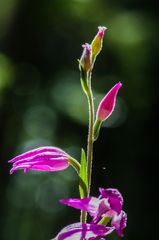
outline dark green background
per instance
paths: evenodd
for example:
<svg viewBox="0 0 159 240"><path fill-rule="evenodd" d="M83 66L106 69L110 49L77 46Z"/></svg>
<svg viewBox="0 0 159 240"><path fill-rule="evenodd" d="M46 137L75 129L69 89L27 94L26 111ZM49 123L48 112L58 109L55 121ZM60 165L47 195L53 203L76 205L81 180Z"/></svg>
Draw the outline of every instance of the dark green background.
<svg viewBox="0 0 159 240"><path fill-rule="evenodd" d="M93 88L95 92L95 101L96 107L100 100L113 85L119 81L123 83L122 89L120 90L115 112L102 129L99 140L95 144L92 187L92 194L98 197L98 187L111 187L118 188L124 196L124 208L128 215L128 225L125 231L125 239L129 240L144 239L158 239L158 230L156 229L158 204L157 197L157 184L155 178L157 171L156 163L158 156L157 132L158 124L158 77L157 73L158 47L158 15L156 1L128 0L44 0L0 0L0 208L0 240L48 240L55 236L61 228L71 223L79 221L79 211L60 205L58 199L78 196L77 177L72 169L57 173L29 173L17 172L10 176L9 171L10 167L7 161L15 155L38 146L51 145L60 147L79 159L81 146L86 149L88 116L87 109L87 100L80 87L77 59L81 54L81 44L91 41L95 35L99 25L105 25L108 29L105 35L103 50L97 60L93 74ZM117 239L114 235L111 239Z"/></svg>

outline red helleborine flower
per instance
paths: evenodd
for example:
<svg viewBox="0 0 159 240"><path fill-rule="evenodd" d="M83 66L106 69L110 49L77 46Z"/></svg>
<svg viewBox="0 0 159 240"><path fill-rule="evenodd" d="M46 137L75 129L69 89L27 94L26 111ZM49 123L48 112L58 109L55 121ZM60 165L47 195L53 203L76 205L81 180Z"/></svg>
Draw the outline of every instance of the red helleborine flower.
<svg viewBox="0 0 159 240"><path fill-rule="evenodd" d="M51 240L94 240L98 238L98 239L102 240L102 239L104 240L103 237L111 233L114 229L113 227L107 227L103 225L91 224L87 224L79 222L80 223L75 223L67 226L60 231L57 236L53 239Z"/></svg>
<svg viewBox="0 0 159 240"><path fill-rule="evenodd" d="M9 161L9 163L13 163L13 166L10 171L11 174L15 171L17 170L24 169L25 174L28 170L33 170L44 171L53 172L62 170L66 169L69 165L69 160L71 157L65 152L58 148L48 146L50 147L40 147L24 153L20 155L15 157Z"/></svg>
<svg viewBox="0 0 159 240"><path fill-rule="evenodd" d="M127 217L126 213L122 210L123 202L123 198L119 191L117 189L107 188L109 189L99 188L100 195L98 198L94 197L89 197L81 199L74 198L64 199L59 201L62 203L80 210L88 212L93 219L92 222L93 224L98 225L97 222L103 218L103 217L107 217L111 223L111 227L116 230L117 234L122 238L123 234L122 230L126 227Z"/></svg>

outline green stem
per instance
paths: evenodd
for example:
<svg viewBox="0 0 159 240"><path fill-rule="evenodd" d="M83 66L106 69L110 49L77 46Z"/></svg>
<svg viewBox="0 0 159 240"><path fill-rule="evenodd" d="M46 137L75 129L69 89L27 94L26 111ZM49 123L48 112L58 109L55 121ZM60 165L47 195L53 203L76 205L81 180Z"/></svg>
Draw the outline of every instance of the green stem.
<svg viewBox="0 0 159 240"><path fill-rule="evenodd" d="M88 97L89 113L89 129L88 134L87 157L87 165L88 181L88 198L90 194L91 180L92 166L93 150L94 134L94 105L93 94L91 88L91 80L90 78L89 87L90 87L89 90L87 97Z"/></svg>
<svg viewBox="0 0 159 240"><path fill-rule="evenodd" d="M77 160L71 157L69 160L70 165L75 169L79 176L80 173L80 170L81 166ZM81 211L81 215L80 220L81 222L86 223L87 213L85 211Z"/></svg>
<svg viewBox="0 0 159 240"><path fill-rule="evenodd" d="M83 211L81 211L80 222L85 223L86 223L87 216L87 212Z"/></svg>
<svg viewBox="0 0 159 240"><path fill-rule="evenodd" d="M87 149L87 168L88 186L88 192L87 196L88 198L90 194L91 182L92 164L93 151L94 133L94 105L93 94L91 88L91 74L90 72L89 79L89 85L88 83L89 88L86 95L87 95L89 108L89 127L88 132ZM86 223L87 221L87 212L83 211L81 211L81 222Z"/></svg>

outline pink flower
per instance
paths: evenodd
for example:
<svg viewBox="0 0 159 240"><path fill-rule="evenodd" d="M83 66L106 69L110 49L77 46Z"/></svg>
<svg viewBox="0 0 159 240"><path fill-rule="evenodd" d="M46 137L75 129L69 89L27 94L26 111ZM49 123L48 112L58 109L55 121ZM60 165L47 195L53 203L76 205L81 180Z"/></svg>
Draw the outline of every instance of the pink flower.
<svg viewBox="0 0 159 240"><path fill-rule="evenodd" d="M122 196L118 190L117 189L107 188L109 189L100 188L99 191L100 191L100 195L98 198L94 197L83 198L83 199L72 198L60 200L61 204L62 203L80 210L88 212L93 219L92 221L94 224L98 222L101 218L106 217L110 220L111 220L111 225L116 231L119 236L123 236L122 230L126 227L127 218L126 213L122 210L123 200Z"/></svg>
<svg viewBox="0 0 159 240"><path fill-rule="evenodd" d="M107 227L103 225L98 224L91 224L79 223L76 223L69 225L61 230L55 238L51 240L84 240L82 239L91 240L95 240L96 238L100 239L104 239L101 237L103 237L111 233L114 229L114 227Z"/></svg>
<svg viewBox="0 0 159 240"><path fill-rule="evenodd" d="M58 171L66 169L69 165L69 160L71 157L66 153L60 149L55 147L49 147L51 146L47 147L41 147L24 153L20 155L15 157L9 161L9 163L13 163L13 166L11 170L10 171L11 174L15 171L17 170L24 169L25 174L28 170L31 170L46 171L51 172Z"/></svg>
<svg viewBox="0 0 159 240"><path fill-rule="evenodd" d="M98 108L97 112L96 117L97 120L102 121L106 120L112 113L115 107L116 99L117 94L119 90L122 85L120 82L116 84L106 95L102 100L99 105Z"/></svg>

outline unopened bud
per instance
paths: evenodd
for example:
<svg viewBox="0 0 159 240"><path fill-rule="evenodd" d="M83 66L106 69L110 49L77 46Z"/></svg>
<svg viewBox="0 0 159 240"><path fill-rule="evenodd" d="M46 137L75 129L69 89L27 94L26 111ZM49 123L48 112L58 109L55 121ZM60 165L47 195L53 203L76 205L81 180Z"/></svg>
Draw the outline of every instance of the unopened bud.
<svg viewBox="0 0 159 240"><path fill-rule="evenodd" d="M85 72L88 72L91 68L92 64L91 57L91 47L88 43L84 43L86 44L82 45L83 49L83 52L81 58L79 62L80 62L80 67L82 67Z"/></svg>
<svg viewBox="0 0 159 240"><path fill-rule="evenodd" d="M120 82L116 84L106 95L102 100L99 105L97 112L96 119L100 120L98 121L103 121L107 119L112 113L115 107L116 99L117 94L119 90L122 85Z"/></svg>
<svg viewBox="0 0 159 240"><path fill-rule="evenodd" d="M98 32L96 36L94 38L91 44L92 50L92 62L94 62L95 57L99 54L102 48L103 43L103 39L105 31L107 28L103 26L104 27L100 26L98 28Z"/></svg>

